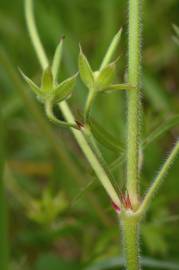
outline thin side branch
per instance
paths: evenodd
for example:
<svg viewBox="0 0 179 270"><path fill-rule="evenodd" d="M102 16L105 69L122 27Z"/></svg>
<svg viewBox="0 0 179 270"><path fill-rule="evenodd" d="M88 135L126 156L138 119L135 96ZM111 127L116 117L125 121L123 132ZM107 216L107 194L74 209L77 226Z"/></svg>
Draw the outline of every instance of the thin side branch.
<svg viewBox="0 0 179 270"><path fill-rule="evenodd" d="M138 211L136 212L139 213L141 215L145 213L145 212L148 208L153 198L154 194L155 194L162 183L164 179L164 178L167 174L172 164L176 158L179 153L179 139L176 144L165 162L162 167L153 183L150 188L145 197Z"/></svg>

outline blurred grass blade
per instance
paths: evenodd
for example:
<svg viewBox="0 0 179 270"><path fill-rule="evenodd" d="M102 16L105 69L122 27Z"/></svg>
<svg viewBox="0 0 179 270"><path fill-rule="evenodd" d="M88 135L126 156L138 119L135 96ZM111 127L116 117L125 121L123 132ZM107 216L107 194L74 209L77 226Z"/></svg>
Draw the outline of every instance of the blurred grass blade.
<svg viewBox="0 0 179 270"><path fill-rule="evenodd" d="M178 38L175 36L172 37L174 42L179 46L179 38Z"/></svg>
<svg viewBox="0 0 179 270"><path fill-rule="evenodd" d="M123 147L121 143L110 133L103 128L97 121L91 118L89 120L89 124L93 135L100 144L113 151L118 153L122 151L123 151Z"/></svg>
<svg viewBox="0 0 179 270"><path fill-rule="evenodd" d="M62 37L55 51L55 52L52 64L52 72L55 84L56 83L58 82L58 74L62 58L62 54L63 48L64 37Z"/></svg>
<svg viewBox="0 0 179 270"><path fill-rule="evenodd" d="M172 128L178 125L179 123L179 115L175 115L177 116L174 116L167 120L167 122L163 124L158 127L150 134L143 140L142 145L144 148L154 141L155 140L159 138L160 136L164 134Z"/></svg>
<svg viewBox="0 0 179 270"><path fill-rule="evenodd" d="M112 42L111 42L109 47L103 59L102 63L100 67L100 71L101 70L107 65L108 65L112 58L115 52L120 41L122 32L122 27L114 37L112 40Z"/></svg>
<svg viewBox="0 0 179 270"><path fill-rule="evenodd" d="M8 265L8 233L7 214L7 204L5 188L4 179L4 172L5 154L4 143L5 135L3 121L1 113L1 110L0 112L0 269L4 270L8 270L9 266Z"/></svg>
<svg viewBox="0 0 179 270"><path fill-rule="evenodd" d="M177 36L179 37L179 27L177 25L173 24L173 28Z"/></svg>
<svg viewBox="0 0 179 270"><path fill-rule="evenodd" d="M143 257L142 256L141 261L142 265L146 267L150 267L150 269L160 269L165 270L163 269L174 270L179 270L179 263L175 263L167 261L154 259L153 258ZM125 264L123 258L122 258L115 257L110 259L97 262L93 265L85 268L85 270L105 270L121 267L122 270L124 265Z"/></svg>
<svg viewBox="0 0 179 270"><path fill-rule="evenodd" d="M99 185L99 182L95 180L97 179L95 177L90 181L82 188L81 189L79 193L75 196L71 203L71 207L72 207L81 199L84 194L85 196L85 193L98 185Z"/></svg>
<svg viewBox="0 0 179 270"><path fill-rule="evenodd" d="M159 83L158 83L156 79L147 72L144 72L144 76L143 80L144 84L144 91L146 96L150 102L151 105L156 111L161 112L159 111L164 112L166 113L171 111L170 108L169 101L166 90L162 88L161 87Z"/></svg>

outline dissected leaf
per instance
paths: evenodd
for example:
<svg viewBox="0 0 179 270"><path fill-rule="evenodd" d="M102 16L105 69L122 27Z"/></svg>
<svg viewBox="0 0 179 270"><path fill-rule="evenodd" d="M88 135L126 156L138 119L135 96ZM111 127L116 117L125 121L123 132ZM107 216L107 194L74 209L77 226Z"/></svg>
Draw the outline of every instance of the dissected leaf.
<svg viewBox="0 0 179 270"><path fill-rule="evenodd" d="M43 92L48 92L52 90L53 88L53 79L52 72L50 67L49 67L45 69L43 73L42 79L41 88Z"/></svg>
<svg viewBox="0 0 179 270"><path fill-rule="evenodd" d="M56 103L58 103L63 100L67 99L72 93L73 89L75 85L76 79L78 74L75 74L75 75L67 79L61 83L54 89L52 93L53 97L53 101Z"/></svg>
<svg viewBox="0 0 179 270"><path fill-rule="evenodd" d="M87 59L80 48L79 61L79 68L80 76L85 85L89 88L93 88L94 86L94 77L93 72L91 68Z"/></svg>

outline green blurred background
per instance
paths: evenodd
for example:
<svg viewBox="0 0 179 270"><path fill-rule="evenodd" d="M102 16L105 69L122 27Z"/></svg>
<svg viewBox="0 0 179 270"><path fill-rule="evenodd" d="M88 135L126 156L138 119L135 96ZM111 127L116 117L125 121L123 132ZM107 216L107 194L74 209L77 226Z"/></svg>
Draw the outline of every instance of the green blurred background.
<svg viewBox="0 0 179 270"><path fill-rule="evenodd" d="M37 101L19 75L17 67L22 68L27 75L39 83L41 70L27 33L24 16L23 0L10 1L0 0L0 106L4 121L4 127L6 134L6 157L5 184L7 193L9 216L9 240L11 269L15 270L26 269L42 270L71 269L85 269L91 265L96 269L112 269L116 258L122 255L118 224L110 201L94 176L87 162L69 131L57 128L50 124L44 115L43 108ZM44 45L50 60L61 36L66 35L60 79L64 79L77 71L77 61L80 42L92 66L97 69L108 45L114 35L122 25L123 33L118 52L120 59L118 66L118 81L124 81L127 64L127 0L42 0L35 0L35 12L38 28ZM143 93L142 97L144 107L142 136L145 138L154 130L170 119L177 119L179 112L179 49L172 39L173 34L172 23L179 24L179 5L178 0L145 0L144 5L143 18ZM152 258L163 261L179 262L179 235L178 230L179 222L179 158L178 158L154 201L142 227L141 243L143 255L149 257L149 266L144 269L171 269L161 265L152 267ZM125 145L126 109L126 94L113 94L98 98L94 110L94 117L101 123ZM142 193L146 190L174 143L179 133L179 125L175 124L170 131L165 132L145 148L145 155L142 173ZM80 119L87 91L79 79L75 92L69 103L77 119ZM125 167L117 163L114 172L118 186L122 186L125 178ZM118 157L118 153L112 152L100 146L108 162L111 163ZM103 268L104 259L109 264L108 268Z"/></svg>

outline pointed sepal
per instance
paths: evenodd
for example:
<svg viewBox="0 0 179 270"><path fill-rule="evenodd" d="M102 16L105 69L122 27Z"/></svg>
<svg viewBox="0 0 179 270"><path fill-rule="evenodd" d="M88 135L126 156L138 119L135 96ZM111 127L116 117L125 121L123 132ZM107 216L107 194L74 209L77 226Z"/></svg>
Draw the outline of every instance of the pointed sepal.
<svg viewBox="0 0 179 270"><path fill-rule="evenodd" d="M79 70L81 79L86 86L88 89L89 87L89 89L94 87L94 77L93 72L88 61L86 57L82 51L81 47L80 46L79 63Z"/></svg>
<svg viewBox="0 0 179 270"><path fill-rule="evenodd" d="M64 39L65 37L63 36L60 41L55 51L55 52L52 63L52 72L54 79L55 82L57 82L58 74L62 58L63 46Z"/></svg>
<svg viewBox="0 0 179 270"><path fill-rule="evenodd" d="M29 77L25 75L23 71L19 68L19 71L22 77L31 89L37 96L41 96L42 94L41 90Z"/></svg>
<svg viewBox="0 0 179 270"><path fill-rule="evenodd" d="M41 89L44 93L48 93L52 91L53 87L53 79L52 72L50 67L47 67L43 72L41 85Z"/></svg>
<svg viewBox="0 0 179 270"><path fill-rule="evenodd" d="M78 75L78 73L73 76L67 79L61 83L53 90L52 94L53 98L51 99L53 99L53 103L58 103L64 100L65 100L70 97L73 91L76 81L76 79Z"/></svg>
<svg viewBox="0 0 179 270"><path fill-rule="evenodd" d="M115 77L116 70L116 66L115 62L112 63L106 66L100 71L99 72L99 73L96 78L96 82L95 85L97 90L99 91L107 87L112 84Z"/></svg>

